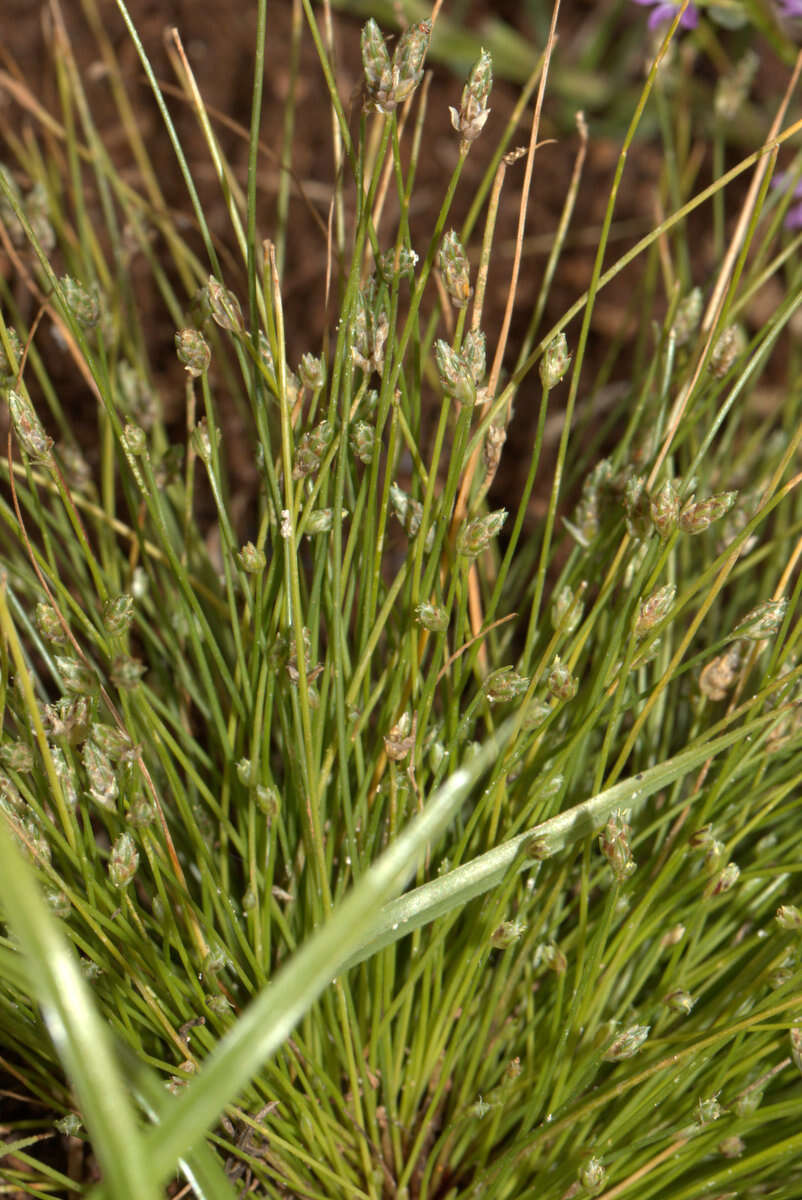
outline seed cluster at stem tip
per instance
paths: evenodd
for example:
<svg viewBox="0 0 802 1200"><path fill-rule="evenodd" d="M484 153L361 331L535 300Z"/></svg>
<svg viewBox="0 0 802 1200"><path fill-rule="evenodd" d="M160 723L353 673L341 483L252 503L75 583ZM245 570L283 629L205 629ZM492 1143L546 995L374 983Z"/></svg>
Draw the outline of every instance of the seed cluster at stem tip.
<svg viewBox="0 0 802 1200"><path fill-rule="evenodd" d="M423 65L428 49L432 25L427 19L411 25L401 34L391 61L385 40L376 21L371 17L363 27L361 40L362 58L365 81L366 106L386 115L392 113L396 107L410 97L423 77Z"/></svg>

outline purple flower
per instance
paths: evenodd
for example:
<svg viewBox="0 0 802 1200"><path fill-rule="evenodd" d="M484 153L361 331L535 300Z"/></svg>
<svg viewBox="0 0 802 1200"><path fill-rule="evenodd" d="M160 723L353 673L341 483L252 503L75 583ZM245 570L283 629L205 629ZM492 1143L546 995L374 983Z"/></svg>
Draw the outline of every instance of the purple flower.
<svg viewBox="0 0 802 1200"><path fill-rule="evenodd" d="M802 0L777 0L781 16L785 18L791 18L802 17Z"/></svg>
<svg viewBox="0 0 802 1200"><path fill-rule="evenodd" d="M634 3L647 7L653 7L654 11L650 15L648 24L651 29L660 24L674 19L681 4L677 2L672 3L661 0L634 0ZM695 28L698 22L698 11L694 4L689 4L682 16L680 22L680 27L690 29ZM786 0L791 5L802 7L802 0Z"/></svg>
<svg viewBox="0 0 802 1200"><path fill-rule="evenodd" d="M802 179L797 178L797 182L794 184L792 194L795 200L800 200L800 203L792 204L787 211L783 223L784 228L795 230L802 228ZM793 177L790 173L781 172L772 179L771 187L787 191L791 185ZM800 15L802 15L802 2L798 0L792 0L792 2L800 2Z"/></svg>

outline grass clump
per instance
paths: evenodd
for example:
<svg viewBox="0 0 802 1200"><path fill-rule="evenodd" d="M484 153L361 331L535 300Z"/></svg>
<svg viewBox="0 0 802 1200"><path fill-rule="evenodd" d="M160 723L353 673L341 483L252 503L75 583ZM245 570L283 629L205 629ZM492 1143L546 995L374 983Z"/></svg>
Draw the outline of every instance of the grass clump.
<svg viewBox="0 0 802 1200"><path fill-rule="evenodd" d="M230 217L233 253L213 236L160 85L122 1L118 0L171 137L194 211L195 237L181 229L165 204L92 0L86 2L138 170L136 187L115 167L98 133L62 25L55 25L60 113L47 114L18 86L37 132L5 132L10 157L0 176L0 237L14 277L0 283L0 358L10 429L0 502L2 699L0 1017L7 1088L26 1101L6 1128L5 1181L21 1194L157 1197L179 1173L187 1194L370 1198L798 1196L802 1190L800 1142L799 783L800 354L790 338L802 295L790 162L784 188L768 187L776 159L796 132L780 98L761 135L724 173L751 74L734 59L758 5L705 14L677 51L682 8L661 31L621 149L584 295L548 329L545 318L580 190L587 131L518 359L508 350L556 26L552 26L513 118L491 134L491 60L483 51L451 106L454 164L423 242L413 247L410 221L428 119L426 57L437 11L389 42L372 18L362 28L363 93L350 121L340 101L327 24L302 5L331 101L338 175L331 201L326 279L337 310L322 342L290 363L281 277L296 197L291 191L294 88L290 88L276 231L263 241L257 223L266 4L260 0L247 180L226 160L177 35L171 43L183 97L197 116ZM642 121L663 138L662 221L605 271L615 208ZM707 184L689 133L699 115L683 83L692 45L707 48L731 107L716 109ZM588 349L596 298L633 260L635 331L592 362ZM524 179L507 302L491 328L485 303L508 170ZM143 288L164 313L185 378L170 417L141 300ZM522 485L502 488L505 445L523 440L521 411L539 389ZM489 165L464 223L451 219L466 162L493 136ZM244 506L227 444L238 421L246 426L255 488ZM80 426L62 404L53 341L86 395ZM694 270L697 221L708 222L715 270L704 280ZM527 152L512 150L517 123L535 93ZM70 1139L66 1162L50 1153L56 1131ZM755 304L771 288L772 314L756 323Z"/></svg>

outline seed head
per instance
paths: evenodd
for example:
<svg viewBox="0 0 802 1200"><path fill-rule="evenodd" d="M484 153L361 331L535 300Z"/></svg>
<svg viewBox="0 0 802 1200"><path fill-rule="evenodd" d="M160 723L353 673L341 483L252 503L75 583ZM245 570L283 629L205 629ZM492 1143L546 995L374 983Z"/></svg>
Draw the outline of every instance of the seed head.
<svg viewBox="0 0 802 1200"><path fill-rule="evenodd" d="M634 632L636 637L642 637L667 615L674 601L676 594L676 587L673 583L658 589L641 603L638 616L635 622Z"/></svg>
<svg viewBox="0 0 802 1200"><path fill-rule="evenodd" d="M553 628L565 634L573 632L579 624L583 615L584 605L578 598L571 587L567 585L558 591L552 602L551 611L551 620Z"/></svg>
<svg viewBox="0 0 802 1200"><path fill-rule="evenodd" d="M705 501L697 502L693 497L683 506L679 519L679 528L684 532L691 534L698 534L707 528L713 521L717 520L727 512L733 505L738 495L736 491L718 493Z"/></svg>
<svg viewBox="0 0 802 1200"><path fill-rule="evenodd" d="M579 1172L579 1183L585 1191L592 1195L596 1195L604 1188L607 1178L607 1173L602 1163L597 1157L593 1156L582 1166Z"/></svg>
<svg viewBox="0 0 802 1200"><path fill-rule="evenodd" d="M783 597L777 600L768 601L750 611L738 624L733 631L733 637L757 641L770 637L777 633L783 621L788 605L788 597Z"/></svg>
<svg viewBox="0 0 802 1200"><path fill-rule="evenodd" d="M499 509L483 517L472 519L460 528L457 538L457 552L466 557L472 558L476 557L488 546L490 542L499 532L507 518L507 510Z"/></svg>
<svg viewBox="0 0 802 1200"><path fill-rule="evenodd" d="M464 337L461 348L461 356L467 368L474 383L478 386L483 380L486 369L486 338L484 332L472 329Z"/></svg>
<svg viewBox="0 0 802 1200"><path fill-rule="evenodd" d="M362 60L367 94L373 104L380 112L391 112L396 105L392 100L392 89L393 81L391 61L385 40L376 21L371 17L362 29L361 40Z"/></svg>
<svg viewBox="0 0 802 1200"><path fill-rule="evenodd" d="M734 887L738 880L740 875L740 869L735 862L729 862L721 872L711 888L705 893L708 895L718 895L723 894L729 891Z"/></svg>
<svg viewBox="0 0 802 1200"><path fill-rule="evenodd" d="M211 463L213 451L211 435L209 431L207 421L204 416L195 426L190 437L190 444L195 453L207 466ZM218 447L222 437L221 430L215 426L215 442Z"/></svg>
<svg viewBox="0 0 802 1200"><path fill-rule="evenodd" d="M100 317L100 308L97 290L89 291L71 276L65 275L59 280L63 295L65 304L69 312L81 326L87 329L93 328L98 324Z"/></svg>
<svg viewBox="0 0 802 1200"><path fill-rule="evenodd" d="M482 449L486 475L486 483L494 478L498 468L503 448L507 437L506 430L500 425L491 424L488 428Z"/></svg>
<svg viewBox="0 0 802 1200"><path fill-rule="evenodd" d="M695 333L701 317L703 301L702 291L698 287L693 289L679 304L672 329L677 346L684 346L691 340Z"/></svg>
<svg viewBox="0 0 802 1200"><path fill-rule="evenodd" d="M120 835L113 844L108 868L109 878L114 887L121 888L127 886L133 878L138 867L139 855L133 837L127 832Z"/></svg>
<svg viewBox="0 0 802 1200"><path fill-rule="evenodd" d="M417 605L415 609L416 619L423 627L431 632L443 632L447 629L449 621L448 613L445 609L429 602L424 602Z"/></svg>
<svg viewBox="0 0 802 1200"><path fill-rule="evenodd" d="M60 619L52 605L45 602L38 602L36 608L36 623L41 636L51 643L65 643L68 639Z"/></svg>
<svg viewBox="0 0 802 1200"><path fill-rule="evenodd" d="M518 941L526 930L526 923L516 919L502 922L493 932L491 936L491 943L494 947L502 949L508 948Z"/></svg>
<svg viewBox="0 0 802 1200"><path fill-rule="evenodd" d="M679 500L677 488L673 481L667 480L660 490L650 501L650 514L654 525L662 540L667 540L677 527L679 515Z"/></svg>
<svg viewBox="0 0 802 1200"><path fill-rule="evenodd" d="M105 629L114 636L124 633L131 625L133 619L134 597L126 592L109 598L105 603L103 610L103 621Z"/></svg>
<svg viewBox="0 0 802 1200"><path fill-rule="evenodd" d="M727 692L734 682L741 665L741 652L739 647L735 645L709 663L701 672L699 683L700 690L704 696L714 701L719 701L726 698Z"/></svg>
<svg viewBox="0 0 802 1200"><path fill-rule="evenodd" d="M93 694L97 688L97 678L93 670L83 662L75 658L64 656L56 656L55 664L66 691L76 695L86 695Z"/></svg>
<svg viewBox="0 0 802 1200"><path fill-rule="evenodd" d="M645 479L641 476L633 476L628 479L624 491L624 505L626 513L626 524L629 535L634 539L642 541L649 537L653 528L650 502L645 486Z"/></svg>
<svg viewBox="0 0 802 1200"><path fill-rule="evenodd" d="M799 908L793 905L781 905L776 912L776 919L781 928L790 931L798 932L802 927L802 913Z"/></svg>
<svg viewBox="0 0 802 1200"><path fill-rule="evenodd" d="M375 450L375 428L366 421L358 420L349 429L349 439L352 451L359 460L368 466L372 462Z"/></svg>
<svg viewBox="0 0 802 1200"><path fill-rule="evenodd" d="M416 733L416 722L406 711L383 738L387 757L393 761L402 761L408 757L415 745Z"/></svg>
<svg viewBox="0 0 802 1200"><path fill-rule="evenodd" d="M513 668L508 666L494 672L483 682L483 693L490 704L506 702L526 692L529 685L529 678L516 673Z"/></svg>
<svg viewBox="0 0 802 1200"><path fill-rule="evenodd" d="M466 153L472 143L480 134L487 120L491 110L488 106L489 95L492 87L492 60L490 54L483 48L479 58L473 68L463 91L459 111L450 106L451 121L454 128L460 135L461 143L460 147L462 154Z"/></svg>
<svg viewBox="0 0 802 1200"><path fill-rule="evenodd" d="M428 48L431 32L431 22L426 20L409 26L401 36L391 62L386 43L375 20L371 17L362 29L361 45L367 105L387 115L411 96L423 77L423 66Z"/></svg>
<svg viewBox="0 0 802 1200"><path fill-rule="evenodd" d="M31 461L46 467L53 467L53 439L46 434L43 426L29 400L12 388L8 393L8 400L11 418L19 441Z"/></svg>
<svg viewBox="0 0 802 1200"><path fill-rule="evenodd" d="M43 714L49 732L55 737L63 738L71 745L80 744L88 735L91 718L91 702L88 695L80 695L73 700L63 699L44 707Z"/></svg>
<svg viewBox="0 0 802 1200"><path fill-rule="evenodd" d="M306 531L307 535L312 535L330 532L333 520L333 508L324 508L313 511L309 516L306 527ZM343 508L340 515L344 519L349 515L348 510Z"/></svg>
<svg viewBox="0 0 802 1200"><path fill-rule="evenodd" d="M394 77L393 96L395 104L403 103L410 97L423 78L423 66L428 50L432 27L430 20L423 20L409 26L401 35L393 57L393 73Z"/></svg>
<svg viewBox="0 0 802 1200"><path fill-rule="evenodd" d="M115 811L119 792L119 787L114 769L109 758L93 739L89 739L83 743L82 760L89 782L89 794L100 807L110 811Z"/></svg>
<svg viewBox="0 0 802 1200"><path fill-rule="evenodd" d="M554 664L547 677L546 682L550 694L564 703L572 699L578 691L578 680L556 655Z"/></svg>
<svg viewBox="0 0 802 1200"><path fill-rule="evenodd" d="M206 292L210 316L218 326L224 330L235 333L241 333L244 329L244 323L241 308L237 298L233 292L226 288L213 276L209 276L206 286Z"/></svg>
<svg viewBox="0 0 802 1200"><path fill-rule="evenodd" d="M252 574L258 574L262 572L266 565L266 557L263 549L256 546L253 542L250 541L243 545L237 556L240 565L245 572Z"/></svg>
<svg viewBox="0 0 802 1200"><path fill-rule="evenodd" d="M699 1099L695 1108L695 1117L697 1124L701 1127L718 1120L724 1111L718 1100L718 1095L705 1099Z"/></svg>
<svg viewBox="0 0 802 1200"><path fill-rule="evenodd" d="M746 335L741 325L733 324L728 327L721 333L714 346L709 362L709 366L713 375L718 378L724 378L737 358L745 351L747 343Z"/></svg>
<svg viewBox="0 0 802 1200"><path fill-rule="evenodd" d="M19 773L28 773L33 769L34 761L33 753L30 746L25 742L20 740L6 741L0 748L0 757L6 766Z"/></svg>
<svg viewBox="0 0 802 1200"><path fill-rule="evenodd" d="M254 791L254 798L259 809L267 818L269 822L278 817L281 808L281 804L279 794L275 787L268 785L257 785Z"/></svg>
<svg viewBox="0 0 802 1200"><path fill-rule="evenodd" d="M438 255L438 266L442 276L444 285L455 308L465 308L472 294L468 260L463 248L455 232L451 230L445 234Z"/></svg>
<svg viewBox="0 0 802 1200"><path fill-rule="evenodd" d="M411 539L415 537L420 529L423 516L423 506L421 502L410 497L394 482L390 488L389 499L395 515L403 527L407 535ZM435 530L431 525L426 535L425 548L429 549L433 541Z"/></svg>
<svg viewBox="0 0 802 1200"><path fill-rule="evenodd" d="M445 392L453 397L461 406L472 406L476 400L476 388L470 368L461 354L457 352L444 340L438 339L435 345L435 355L441 384Z"/></svg>
<svg viewBox="0 0 802 1200"><path fill-rule="evenodd" d="M372 280L368 288L357 293L351 329L351 352L353 360L366 374L373 370L381 375L384 363L384 347L389 331L389 323L387 315L376 295L375 285Z"/></svg>
<svg viewBox="0 0 802 1200"><path fill-rule="evenodd" d="M683 989L676 989L665 996L664 1001L669 1008L683 1015L688 1015L694 1007L695 1001L691 994Z"/></svg>
<svg viewBox="0 0 802 1200"><path fill-rule="evenodd" d="M186 328L177 332L175 336L176 354L191 378L196 378L205 373L211 363L211 351L208 344L203 336L196 328Z"/></svg>
<svg viewBox="0 0 802 1200"><path fill-rule="evenodd" d="M564 333L560 332L550 342L539 362L539 370L541 382L545 391L549 391L561 381L571 364L571 357L567 349L567 341Z"/></svg>
<svg viewBox="0 0 802 1200"><path fill-rule="evenodd" d="M377 262L377 267L380 277L390 287L397 278L401 279L406 278L412 279L419 257L417 253L408 246L400 246L397 251L392 249L381 254Z"/></svg>
<svg viewBox="0 0 802 1200"><path fill-rule="evenodd" d="M298 374L304 387L312 391L319 391L325 386L326 376L325 359L316 357L310 353L306 353L302 358L298 368Z"/></svg>
<svg viewBox="0 0 802 1200"><path fill-rule="evenodd" d="M630 840L630 827L624 813L615 810L610 816L599 838L600 849L609 863L616 881L621 884L635 872L637 865L632 855Z"/></svg>
<svg viewBox="0 0 802 1200"><path fill-rule="evenodd" d="M617 1037L602 1056L605 1061L614 1062L632 1057L638 1052L649 1036L651 1026L643 1025L633 1025Z"/></svg>

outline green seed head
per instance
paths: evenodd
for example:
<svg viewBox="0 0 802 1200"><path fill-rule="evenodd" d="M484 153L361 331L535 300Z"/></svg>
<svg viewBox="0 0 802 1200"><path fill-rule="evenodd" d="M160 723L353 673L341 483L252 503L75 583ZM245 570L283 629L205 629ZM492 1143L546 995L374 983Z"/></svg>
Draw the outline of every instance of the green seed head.
<svg viewBox="0 0 802 1200"><path fill-rule="evenodd" d="M564 333L560 332L550 342L540 360L539 371L542 385L545 391L549 391L560 382L570 367L571 357L567 349L567 341Z"/></svg>
<svg viewBox="0 0 802 1200"><path fill-rule="evenodd" d="M184 366L191 378L196 378L204 374L210 365L211 357L211 350L203 335L195 328L185 328L175 333L175 340L176 352L179 360Z"/></svg>
<svg viewBox="0 0 802 1200"><path fill-rule="evenodd" d="M490 54L482 48L480 56L473 68L463 91L459 110L450 107L451 120L454 128L460 135L462 152L465 153L472 143L481 133L491 111L487 104L492 86L492 60Z"/></svg>
<svg viewBox="0 0 802 1200"><path fill-rule="evenodd" d="M469 264L464 250L455 232L451 230L445 234L438 255L438 267L441 273L446 290L455 308L465 308L472 294Z"/></svg>
<svg viewBox="0 0 802 1200"><path fill-rule="evenodd" d="M466 557L476 557L485 549L501 529L507 517L507 510L501 509L482 517L473 519L461 527L457 539L457 552Z"/></svg>

